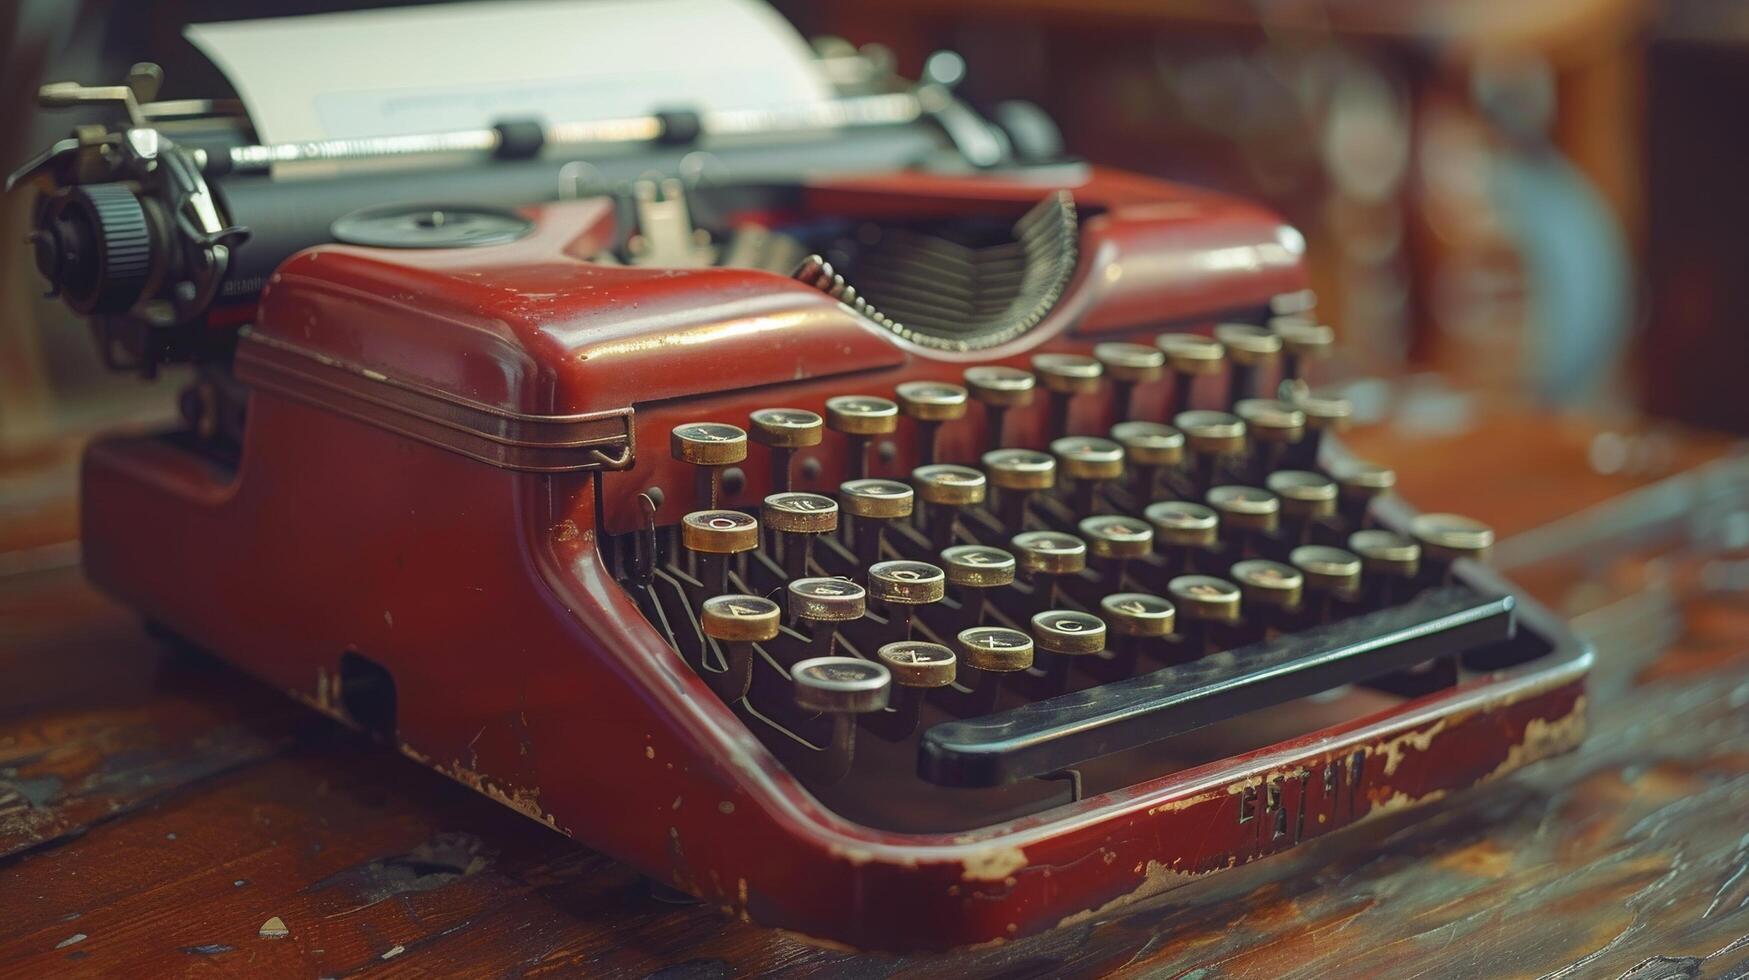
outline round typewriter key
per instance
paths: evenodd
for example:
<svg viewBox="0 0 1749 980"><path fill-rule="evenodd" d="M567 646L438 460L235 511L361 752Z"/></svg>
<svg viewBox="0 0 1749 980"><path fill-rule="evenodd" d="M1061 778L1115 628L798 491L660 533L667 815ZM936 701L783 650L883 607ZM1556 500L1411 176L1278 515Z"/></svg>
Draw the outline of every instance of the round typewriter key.
<svg viewBox="0 0 1749 980"><path fill-rule="evenodd" d="M1104 621L1091 614L1070 610L1047 610L1033 616L1030 623L1036 648L1058 654L1075 656L1099 653L1104 649L1107 629Z"/></svg>
<svg viewBox="0 0 1749 980"><path fill-rule="evenodd" d="M1156 345L1162 350L1175 377L1170 404L1170 415L1175 418L1189 409L1192 402L1196 377L1217 374L1223 369L1224 350L1218 341L1195 334L1169 333L1156 337Z"/></svg>
<svg viewBox="0 0 1749 980"><path fill-rule="evenodd" d="M1059 467L1064 474L1072 479L1097 481L1113 479L1122 475L1125 456L1123 447L1113 440L1090 436L1070 436L1054 440L1050 446L1052 454L1057 458Z"/></svg>
<svg viewBox="0 0 1749 980"><path fill-rule="evenodd" d="M1036 382L1032 374L1024 370L1008 367L991 365L971 367L963 374L970 394L984 405L1006 408L1027 406L1031 403Z"/></svg>
<svg viewBox="0 0 1749 980"><path fill-rule="evenodd" d="M990 483L1001 489L1026 491L1048 489L1054 485L1057 466L1055 458L1048 453L1027 449L998 449L984 454L981 461Z"/></svg>
<svg viewBox="0 0 1749 980"><path fill-rule="evenodd" d="M1233 413L1244 422L1250 435L1255 441L1276 444L1295 443L1303 437L1306 425L1306 417L1304 412L1285 402L1275 399L1248 398L1236 402Z"/></svg>
<svg viewBox="0 0 1749 980"><path fill-rule="evenodd" d="M908 484L887 479L861 479L848 481L840 485L839 494L841 509L855 518L854 545L859 562L865 570L880 560L882 534L888 522L910 516L914 506L914 492Z"/></svg>
<svg viewBox="0 0 1749 980"><path fill-rule="evenodd" d="M717 640L735 642L765 642L778 636L781 611L776 603L762 597L747 595L718 595L705 599L700 608L700 624L706 635Z"/></svg>
<svg viewBox="0 0 1749 980"><path fill-rule="evenodd" d="M1202 622L1235 623L1240 619L1241 592L1238 586L1225 579L1206 575L1184 575L1172 579L1168 585L1168 593L1184 619Z"/></svg>
<svg viewBox="0 0 1749 980"><path fill-rule="evenodd" d="M681 523L681 537L683 546L692 551L708 554L726 555L747 551L757 547L759 539L759 521L744 512L728 510L703 510L685 514Z"/></svg>
<svg viewBox="0 0 1749 980"><path fill-rule="evenodd" d="M676 426L671 432L671 453L677 460L700 466L719 466L742 462L747 456L747 433L737 426L714 422L695 422Z"/></svg>
<svg viewBox="0 0 1749 980"><path fill-rule="evenodd" d="M1217 511L1204 505L1186 501L1163 501L1149 505L1144 511L1144 516L1154 528L1156 538L1170 549L1203 548L1213 545L1218 538L1219 518Z"/></svg>
<svg viewBox="0 0 1749 980"><path fill-rule="evenodd" d="M797 704L805 710L835 714L858 714L879 711L888 706L892 676L884 665L852 657L823 657L799 661L790 670Z"/></svg>
<svg viewBox="0 0 1749 980"><path fill-rule="evenodd" d="M986 495L986 478L980 470L953 464L935 464L918 467L911 476L917 495L929 505L928 530L933 547L938 550L950 546L954 540L959 509L983 502Z"/></svg>
<svg viewBox="0 0 1749 980"><path fill-rule="evenodd" d="M1053 531L1030 531L1015 535L1011 542L1020 567L1033 574L1056 575L1079 573L1086 565L1087 545L1077 536Z"/></svg>
<svg viewBox="0 0 1749 980"><path fill-rule="evenodd" d="M1208 410L1185 411L1174 418L1174 425L1183 433L1190 451L1201 456L1215 456L1236 454L1244 450L1247 429L1244 421L1231 413Z"/></svg>
<svg viewBox="0 0 1749 980"><path fill-rule="evenodd" d="M1174 372L1189 375L1203 375L1219 373L1225 358L1225 352L1221 344L1212 338L1190 333L1167 333L1156 337L1156 346L1161 349Z"/></svg>
<svg viewBox="0 0 1749 980"><path fill-rule="evenodd" d="M834 430L849 435L867 436L889 434L897 430L898 405L888 399L863 395L847 395L830 398L826 403L826 424Z"/></svg>
<svg viewBox="0 0 1749 980"><path fill-rule="evenodd" d="M941 423L965 417L969 392L964 388L950 383L931 381L913 381L899 384L894 391L901 410L916 423L918 458L925 464L934 463L937 453L937 437Z"/></svg>
<svg viewBox="0 0 1749 980"><path fill-rule="evenodd" d="M1280 500L1268 491L1255 487L1228 485L1211 488L1206 498L1209 505L1220 514L1222 526L1236 532L1266 534L1275 530L1278 524L1280 512Z"/></svg>
<svg viewBox="0 0 1749 980"><path fill-rule="evenodd" d="M750 437L770 449L772 487L774 491L787 491L793 488L792 464L795 450L820 444L823 438L824 420L814 412L793 408L764 408L750 413Z"/></svg>
<svg viewBox="0 0 1749 980"><path fill-rule="evenodd" d="M1346 398L1336 395L1296 390L1291 403L1307 416L1307 435L1291 452L1288 458L1302 468L1315 468L1320 453L1323 434L1346 431L1352 415L1352 406Z"/></svg>
<svg viewBox="0 0 1749 980"><path fill-rule="evenodd" d="M1317 545L1307 545L1293 549L1289 557L1290 563L1304 575L1308 591L1343 599L1352 598L1357 592L1361 583L1362 561L1356 554L1340 548Z"/></svg>
<svg viewBox="0 0 1749 980"><path fill-rule="evenodd" d="M1335 468L1335 476L1340 488L1341 508L1346 518L1357 526L1365 523L1373 501L1387 493L1396 485L1396 474L1393 469L1379 464L1360 460L1350 460Z"/></svg>
<svg viewBox="0 0 1749 980"><path fill-rule="evenodd" d="M1175 606L1167 599L1147 593L1118 593L1105 596L1100 603L1101 616L1114 634L1136 637L1163 637L1173 632L1176 616Z"/></svg>
<svg viewBox="0 0 1749 980"><path fill-rule="evenodd" d="M824 495L804 492L786 492L768 495L762 503L761 515L764 525L778 532L785 572L792 579L806 577L813 536L837 530L839 505L833 498Z"/></svg>
<svg viewBox="0 0 1749 980"><path fill-rule="evenodd" d="M1348 539L1348 549L1360 557L1365 578L1363 585L1366 600L1373 605L1392 605L1406 599L1420 570L1421 549L1419 543L1409 536L1383 529L1366 529L1353 532Z"/></svg>
<svg viewBox="0 0 1749 980"><path fill-rule="evenodd" d="M1491 527L1473 519L1456 514L1432 513L1419 515L1411 520L1410 532L1421 544L1425 555L1436 560L1449 561L1461 558L1482 560L1493 545L1494 533Z"/></svg>
<svg viewBox="0 0 1749 980"><path fill-rule="evenodd" d="M1228 406L1236 405L1239 401L1256 397L1258 369L1273 362L1281 351L1282 343L1279 337L1270 331L1250 324L1226 323L1214 327L1214 337L1224 348L1233 366L1230 375L1228 394Z"/></svg>
<svg viewBox="0 0 1749 980"><path fill-rule="evenodd" d="M826 403L826 426L845 435L849 441L848 474L853 480L866 477L868 470L868 450L872 437L894 433L897 426L898 406L890 400L866 395L848 395L829 398Z"/></svg>
<svg viewBox="0 0 1749 980"><path fill-rule="evenodd" d="M1266 488L1279 498L1281 515L1290 527L1290 537L1303 541L1308 536L1314 523L1335 514L1338 488L1335 483L1320 473L1301 470L1279 470L1269 474L1266 480Z"/></svg>
<svg viewBox="0 0 1749 980"><path fill-rule="evenodd" d="M1097 515L1080 520L1077 531L1094 557L1119 560L1144 557L1153 550L1153 528L1149 522L1125 515Z"/></svg>
<svg viewBox="0 0 1749 980"><path fill-rule="evenodd" d="M1166 360L1164 352L1157 348L1135 343L1110 342L1097 344L1094 348L1093 356L1103 367L1105 373L1117 380L1133 384L1141 384L1157 380L1163 376Z"/></svg>
<svg viewBox="0 0 1749 980"><path fill-rule="evenodd" d="M1109 342L1095 345L1093 355L1101 364L1114 383L1114 413L1121 418L1133 418L1137 414L1134 402L1134 394L1136 386L1156 381L1164 375L1166 358L1164 353L1156 347L1133 343Z"/></svg>
<svg viewBox="0 0 1749 980"><path fill-rule="evenodd" d="M1089 356L1061 353L1045 353L1036 355L1032 359L1032 367L1039 381L1046 389L1055 393L1070 395L1091 393L1098 390L1104 367L1099 360Z"/></svg>
<svg viewBox="0 0 1749 980"><path fill-rule="evenodd" d="M893 641L909 639L915 607L940 601L945 595L945 575L942 569L929 563L909 560L895 560L877 563L868 569L869 593L887 605L890 615L890 631Z"/></svg>
<svg viewBox="0 0 1749 980"><path fill-rule="evenodd" d="M671 432L671 452L674 458L699 467L696 491L699 504L705 508L716 508L720 496L722 467L744 461L747 454L747 433L737 426L714 422L695 422L676 426Z"/></svg>
<svg viewBox="0 0 1749 980"><path fill-rule="evenodd" d="M1025 669L1033 664L1034 646L1032 638L1023 632L1005 627L981 626L961 631L956 638L961 660L968 666L985 671L1006 673Z"/></svg>
<svg viewBox="0 0 1749 980"><path fill-rule="evenodd" d="M914 381L899 384L895 390L898 405L905 415L916 420L937 422L954 420L965 417L969 392L963 387L950 383L931 381Z"/></svg>
<svg viewBox="0 0 1749 980"><path fill-rule="evenodd" d="M972 589L982 589L1009 585L1014 581L1017 565L1014 555L1004 549L983 545L959 545L945 549L941 555L947 581L957 587Z"/></svg>
<svg viewBox="0 0 1749 980"><path fill-rule="evenodd" d="M913 471L912 480L916 490L916 495L927 503L959 507L981 503L985 498L987 482L984 473L974 468L952 464L935 464L919 467Z"/></svg>
<svg viewBox="0 0 1749 980"><path fill-rule="evenodd" d="M1316 308L1317 299L1315 291L1308 288L1295 291L1276 294L1271 297L1269 304L1271 315L1278 316L1309 313Z"/></svg>
<svg viewBox="0 0 1749 980"><path fill-rule="evenodd" d="M954 682L956 675L957 657L951 648L940 644L914 640L908 640L883 645L876 652L877 659L887 668L897 686L915 688L939 688Z"/></svg>
<svg viewBox="0 0 1749 980"><path fill-rule="evenodd" d="M1001 447L1005 441L1005 416L1008 409L1031 404L1036 381L1032 374L1023 370L1003 366L983 365L967 369L963 376L970 395L984 405L986 413L985 438L987 447L993 450Z"/></svg>
<svg viewBox="0 0 1749 980"><path fill-rule="evenodd" d="M694 571L708 596L726 591L727 556L751 550L758 546L760 531L759 522L750 515L738 511L724 510L693 511L683 516L681 523L681 543L691 556Z"/></svg>
<svg viewBox="0 0 1749 980"><path fill-rule="evenodd" d="M1182 461L1185 444L1184 434L1174 427L1160 423L1141 421L1126 421L1114 425L1110 431L1111 439L1121 445L1129 461L1135 465L1155 467L1175 465Z"/></svg>
<svg viewBox="0 0 1749 980"><path fill-rule="evenodd" d="M1183 459L1185 440L1183 434L1173 426L1147 421L1126 421L1114 425L1110 431L1110 437L1124 448L1127 461L1132 471L1131 492L1136 496L1136 505L1144 505L1152 499L1159 481L1159 473L1163 468L1178 465Z"/></svg>
<svg viewBox="0 0 1749 980"><path fill-rule="evenodd" d="M797 618L817 622L845 622L862 618L866 610L866 592L862 586L846 579L831 577L815 577L791 580L786 587L790 613Z"/></svg>
<svg viewBox="0 0 1749 980"><path fill-rule="evenodd" d="M804 492L788 492L768 495L762 503L762 520L766 526L783 533L816 534L833 531L837 529L839 509L837 501L826 495Z"/></svg>
<svg viewBox="0 0 1749 980"><path fill-rule="evenodd" d="M856 517L887 520L911 516L914 504L914 491L908 484L894 480L870 478L847 481L839 486L842 510Z"/></svg>
<svg viewBox="0 0 1749 980"><path fill-rule="evenodd" d="M1297 381L1302 379L1306 362L1326 358L1334 347L1334 333L1331 328L1309 319L1283 317L1271 321L1271 328L1281 338L1284 352L1283 375L1284 380Z"/></svg>
<svg viewBox="0 0 1749 980"><path fill-rule="evenodd" d="M1305 583L1303 574L1292 566L1264 559L1249 559L1236 562L1230 569L1232 580L1238 584L1246 605L1276 610L1292 610L1300 604Z"/></svg>
<svg viewBox="0 0 1749 980"><path fill-rule="evenodd" d="M774 448L795 449L819 445L823 440L824 420L817 413L801 409L780 407L760 409L750 413L750 437L763 445Z"/></svg>

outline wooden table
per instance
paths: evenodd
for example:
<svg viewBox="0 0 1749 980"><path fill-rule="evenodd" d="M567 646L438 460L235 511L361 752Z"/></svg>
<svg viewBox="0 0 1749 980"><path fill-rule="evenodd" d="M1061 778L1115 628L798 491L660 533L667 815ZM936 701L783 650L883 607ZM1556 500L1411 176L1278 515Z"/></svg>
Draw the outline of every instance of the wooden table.
<svg viewBox="0 0 1749 980"><path fill-rule="evenodd" d="M1580 560L1525 570L1532 587L1555 607L1588 610L1576 622L1599 646L1590 738L1581 751L1415 813L1395 815L1066 930L953 957L852 957L721 918L714 910L655 902L635 873L352 734L221 665L159 648L128 614L84 585L67 537L72 451L60 448L0 470L0 976L192 974L196 975L509 974L712 977L770 972L793 976L1075 976L1109 972L1193 976L1508 976L1742 977L1749 974L1749 592L1749 568L1707 553L1706 542L1674 551L1654 542L1613 557L1595 540ZM1362 447L1400 465L1407 496L1424 507L1468 510L1514 533L1645 484L1654 474L1600 476L1589 468L1593 427L1547 419L1498 416L1456 435L1433 437L1379 429L1360 436ZM1681 441L1669 457L1676 469L1718 454L1720 443ZM1704 583L1735 575L1737 591L1706 591ZM260 934L270 918L284 922L283 939Z"/></svg>

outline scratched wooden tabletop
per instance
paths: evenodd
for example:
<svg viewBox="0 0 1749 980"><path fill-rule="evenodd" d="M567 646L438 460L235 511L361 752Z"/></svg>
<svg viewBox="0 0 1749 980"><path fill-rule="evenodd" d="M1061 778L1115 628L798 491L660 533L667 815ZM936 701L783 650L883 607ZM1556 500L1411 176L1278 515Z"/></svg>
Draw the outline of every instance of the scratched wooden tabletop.
<svg viewBox="0 0 1749 980"><path fill-rule="evenodd" d="M83 584L74 544L74 443L0 462L0 975L510 975L713 977L770 973L792 976L1409 976L1749 977L1749 549L1749 503L1677 507L1678 531L1631 533L1616 526L1657 505L1673 476L1729 451L1721 440L1684 437L1612 441L1584 422L1495 415L1443 435L1380 428L1358 434L1360 447L1399 466L1406 496L1421 506L1474 512L1514 536L1500 551L1524 563L1522 581L1597 643L1590 735L1582 750L1416 812L1395 815L1064 930L954 957L862 957L816 948L699 908L654 901L636 873L328 722L223 665L159 647L126 611ZM1534 532L1553 518L1653 486L1597 519Z"/></svg>

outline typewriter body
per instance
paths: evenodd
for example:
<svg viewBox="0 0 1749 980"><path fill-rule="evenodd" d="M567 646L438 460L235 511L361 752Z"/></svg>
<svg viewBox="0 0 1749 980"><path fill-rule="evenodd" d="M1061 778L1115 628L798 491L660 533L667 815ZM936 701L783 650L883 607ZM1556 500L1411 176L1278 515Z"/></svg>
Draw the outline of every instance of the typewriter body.
<svg viewBox="0 0 1749 980"><path fill-rule="evenodd" d="M1347 403L1314 386L1330 336L1305 293L1300 236L1263 207L1112 170L1041 158L928 82L844 94L835 117L755 127L719 117L618 120L560 138L525 125L360 146L256 146L153 108L145 69L126 87L45 89L49 102L113 101L131 115L126 125L78 132L21 175L39 184L38 263L122 366L195 361L180 431L96 440L83 462L83 558L92 581L167 632L211 651L340 720L380 733L409 757L735 916L856 949L938 949L1006 940L1091 916L1380 815L1441 798L1573 746L1582 735L1587 650L1484 565L1488 529L1449 515L1420 515L1390 494L1391 471L1342 452ZM379 156L365 171L279 181L265 163ZM730 180L664 181L705 143Z"/></svg>

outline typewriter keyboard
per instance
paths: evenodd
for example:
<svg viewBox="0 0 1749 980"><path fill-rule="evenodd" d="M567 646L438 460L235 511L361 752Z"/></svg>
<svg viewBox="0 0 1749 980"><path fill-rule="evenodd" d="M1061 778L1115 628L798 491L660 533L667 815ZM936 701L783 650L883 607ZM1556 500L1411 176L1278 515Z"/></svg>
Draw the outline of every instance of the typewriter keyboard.
<svg viewBox="0 0 1749 980"><path fill-rule="evenodd" d="M900 830L951 830L987 825L1291 736L1457 683L1482 652L1512 637L1512 599L1459 582L1453 561L1483 557L1493 541L1489 527L1456 515L1426 514L1388 525L1377 502L1395 483L1390 468L1354 460L1323 466L1322 441L1349 421L1348 402L1308 390L1301 371L1331 343L1327 327L1279 318L1268 327L1231 323L1204 335L1165 333L1154 343L1099 343L1090 354L1039 353L1028 367L975 365L952 377L830 397L814 410L780 406L674 426L668 451L696 469L698 510L607 542L621 580L682 657L824 803L866 824ZM825 440L843 440L845 469L834 493L795 490L798 460ZM722 506L726 468L769 466L771 493L754 507ZM1118 422L1099 434L1062 431L1072 398L1108 398ZM937 435L982 414L983 450L966 459L939 459ZM1051 431L1039 445L1011 444L1005 414L1042 408ZM887 460L873 476L870 456L900 426L911 426L915 460ZM1169 385L1163 412L1136 409L1137 390ZM1196 408L1204 384L1224 409ZM1266 374L1277 397L1260 396Z"/></svg>

